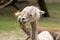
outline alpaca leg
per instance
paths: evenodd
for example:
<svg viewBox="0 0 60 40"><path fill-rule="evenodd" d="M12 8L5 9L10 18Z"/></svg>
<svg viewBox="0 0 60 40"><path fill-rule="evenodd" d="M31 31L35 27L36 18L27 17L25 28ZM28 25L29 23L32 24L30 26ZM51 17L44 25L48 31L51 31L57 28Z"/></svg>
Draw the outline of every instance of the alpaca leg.
<svg viewBox="0 0 60 40"><path fill-rule="evenodd" d="M55 40L60 40L60 34L58 34Z"/></svg>
<svg viewBox="0 0 60 40"><path fill-rule="evenodd" d="M25 39L27 40L31 37L29 36Z"/></svg>

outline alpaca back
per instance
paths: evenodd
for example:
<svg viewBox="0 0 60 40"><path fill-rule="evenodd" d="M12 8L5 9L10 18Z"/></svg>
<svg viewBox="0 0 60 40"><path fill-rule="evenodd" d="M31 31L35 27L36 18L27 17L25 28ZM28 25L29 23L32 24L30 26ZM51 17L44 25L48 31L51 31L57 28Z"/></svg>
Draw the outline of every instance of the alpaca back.
<svg viewBox="0 0 60 40"><path fill-rule="evenodd" d="M47 31L42 31L42 32L38 34L38 39L41 40L53 40L53 36Z"/></svg>

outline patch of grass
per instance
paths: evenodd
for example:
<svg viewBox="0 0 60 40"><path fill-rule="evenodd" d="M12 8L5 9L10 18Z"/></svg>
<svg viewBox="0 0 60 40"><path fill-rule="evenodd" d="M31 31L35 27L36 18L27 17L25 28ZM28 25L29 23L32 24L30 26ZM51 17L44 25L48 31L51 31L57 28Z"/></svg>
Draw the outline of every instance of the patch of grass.
<svg viewBox="0 0 60 40"><path fill-rule="evenodd" d="M38 25L44 27L60 27L60 21L58 20L57 22L57 19L49 18L43 18L44 19L40 19L38 22Z"/></svg>
<svg viewBox="0 0 60 40"><path fill-rule="evenodd" d="M9 31L10 30L14 30L18 29L18 24L16 20L17 19L15 19L11 17L7 17L5 18L6 17L0 19L0 30L1 30L5 31L3 30Z"/></svg>

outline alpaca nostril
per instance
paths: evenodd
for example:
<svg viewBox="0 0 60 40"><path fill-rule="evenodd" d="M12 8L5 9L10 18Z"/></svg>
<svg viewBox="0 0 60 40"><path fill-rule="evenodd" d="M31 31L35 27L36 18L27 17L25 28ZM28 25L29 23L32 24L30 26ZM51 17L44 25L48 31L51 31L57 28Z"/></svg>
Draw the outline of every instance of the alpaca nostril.
<svg viewBox="0 0 60 40"><path fill-rule="evenodd" d="M22 20L25 20L25 18L22 18Z"/></svg>

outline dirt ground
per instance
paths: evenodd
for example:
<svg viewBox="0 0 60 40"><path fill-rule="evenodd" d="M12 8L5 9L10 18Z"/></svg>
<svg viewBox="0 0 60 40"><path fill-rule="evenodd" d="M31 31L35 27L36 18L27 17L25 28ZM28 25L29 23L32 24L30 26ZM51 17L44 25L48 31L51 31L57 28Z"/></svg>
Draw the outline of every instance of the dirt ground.
<svg viewBox="0 0 60 40"><path fill-rule="evenodd" d="M9 32L0 32L0 40L24 40L28 37L27 36L23 31L22 33L17 31L11 31Z"/></svg>

